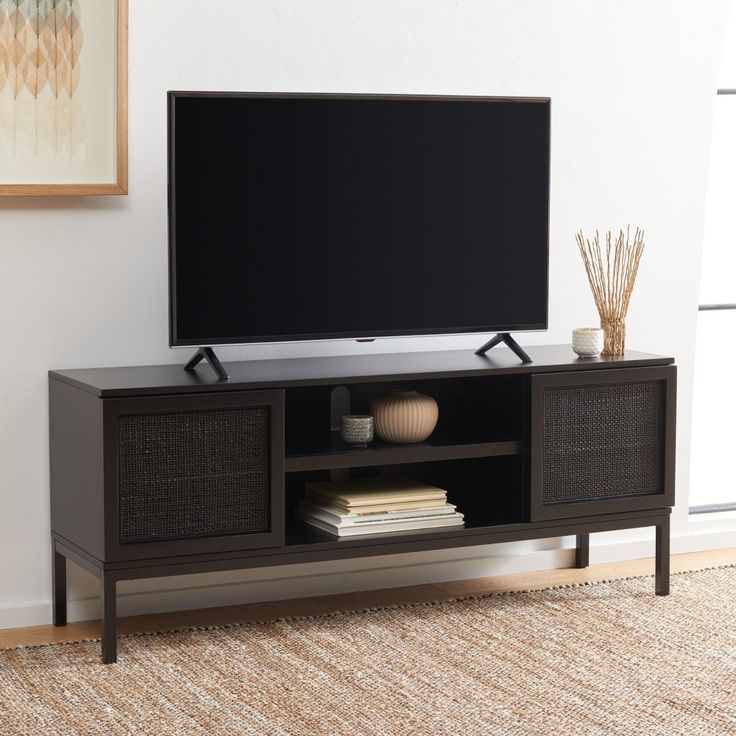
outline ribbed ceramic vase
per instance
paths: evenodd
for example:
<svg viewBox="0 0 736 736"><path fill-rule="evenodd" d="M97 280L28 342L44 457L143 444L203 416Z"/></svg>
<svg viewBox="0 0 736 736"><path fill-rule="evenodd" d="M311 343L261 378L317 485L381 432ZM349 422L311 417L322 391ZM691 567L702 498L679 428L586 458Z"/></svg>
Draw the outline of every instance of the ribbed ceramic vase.
<svg viewBox="0 0 736 736"><path fill-rule="evenodd" d="M374 418L375 431L383 441L398 443L411 443L422 442L428 438L436 427L439 414L437 402L431 397L415 391L401 390L395 390L389 395L378 399L373 402L371 407Z"/></svg>

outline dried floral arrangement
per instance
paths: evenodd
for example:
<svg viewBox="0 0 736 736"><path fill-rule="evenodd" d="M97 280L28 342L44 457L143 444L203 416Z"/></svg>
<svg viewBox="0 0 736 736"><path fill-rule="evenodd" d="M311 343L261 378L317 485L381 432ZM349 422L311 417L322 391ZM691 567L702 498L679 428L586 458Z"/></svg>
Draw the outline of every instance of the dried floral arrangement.
<svg viewBox="0 0 736 736"><path fill-rule="evenodd" d="M610 230L605 234L605 246L602 246L597 230L592 240L585 237L582 230L577 233L576 238L599 314L605 338L603 355L623 356L625 345L625 320L644 245L644 231L637 227L632 241L629 226L625 232L621 229L616 237Z"/></svg>

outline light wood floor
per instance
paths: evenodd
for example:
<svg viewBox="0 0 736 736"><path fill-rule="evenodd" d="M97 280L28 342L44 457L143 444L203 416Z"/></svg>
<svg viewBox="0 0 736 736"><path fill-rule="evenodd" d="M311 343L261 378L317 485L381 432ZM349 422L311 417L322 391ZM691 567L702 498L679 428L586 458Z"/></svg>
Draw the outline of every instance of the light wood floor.
<svg viewBox="0 0 736 736"><path fill-rule="evenodd" d="M560 585L620 578L654 573L654 558L597 565L584 569L559 569L467 580L298 599L121 618L118 623L120 633L155 631L181 627L220 625L230 623L270 620L282 617L291 617L408 603L434 601L465 595L537 589ZM57 628L50 625L0 630L0 649L29 645L70 641L100 637L100 621L84 621ZM673 573L736 563L736 548L678 555L672 557L671 569Z"/></svg>

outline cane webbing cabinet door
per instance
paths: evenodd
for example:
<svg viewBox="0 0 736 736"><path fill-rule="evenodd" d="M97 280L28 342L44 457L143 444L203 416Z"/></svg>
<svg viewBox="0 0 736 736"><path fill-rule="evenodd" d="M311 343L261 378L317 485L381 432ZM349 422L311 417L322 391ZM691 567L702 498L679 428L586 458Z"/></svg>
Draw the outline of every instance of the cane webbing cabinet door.
<svg viewBox="0 0 736 736"><path fill-rule="evenodd" d="M284 466L283 390L207 395L104 400L106 551L109 559L134 559L158 556L283 546L284 540Z"/></svg>
<svg viewBox="0 0 736 736"><path fill-rule="evenodd" d="M533 375L530 380L529 482L530 486L530 517L532 521L569 518L589 513L612 513L670 506L674 503L675 392L676 367L666 367Z"/></svg>

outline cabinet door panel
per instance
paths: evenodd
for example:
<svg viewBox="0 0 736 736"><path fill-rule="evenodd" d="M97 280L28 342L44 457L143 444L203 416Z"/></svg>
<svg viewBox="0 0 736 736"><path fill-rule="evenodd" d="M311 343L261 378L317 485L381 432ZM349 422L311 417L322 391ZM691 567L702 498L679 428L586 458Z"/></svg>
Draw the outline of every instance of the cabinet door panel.
<svg viewBox="0 0 736 736"><path fill-rule="evenodd" d="M668 367L535 375L531 377L530 470L531 520L573 518L579 515L618 512L674 505L675 367Z"/></svg>
<svg viewBox="0 0 736 736"><path fill-rule="evenodd" d="M254 391L231 394L107 400L105 406L106 549L109 559L137 559L156 556L281 546L284 540L283 489L284 440L283 435L283 391Z"/></svg>

